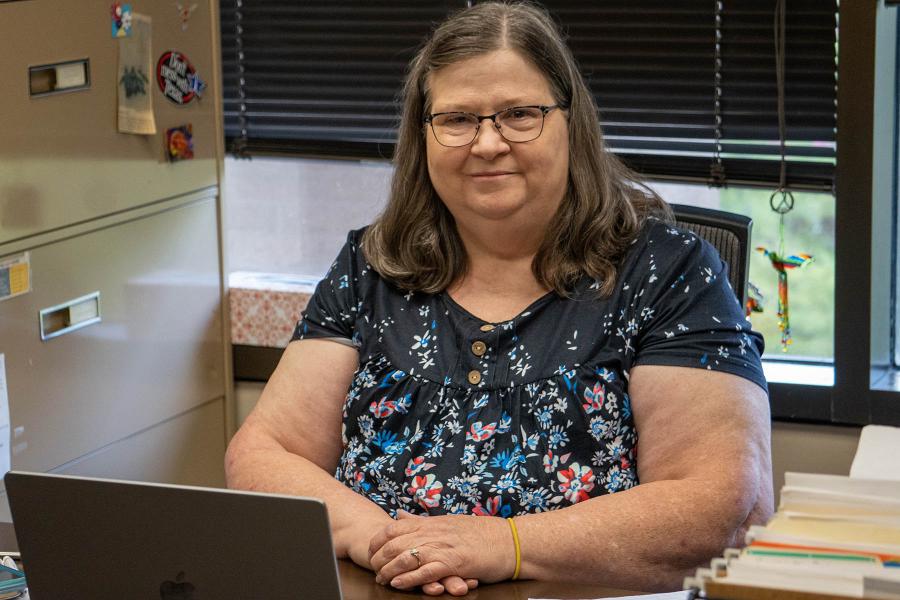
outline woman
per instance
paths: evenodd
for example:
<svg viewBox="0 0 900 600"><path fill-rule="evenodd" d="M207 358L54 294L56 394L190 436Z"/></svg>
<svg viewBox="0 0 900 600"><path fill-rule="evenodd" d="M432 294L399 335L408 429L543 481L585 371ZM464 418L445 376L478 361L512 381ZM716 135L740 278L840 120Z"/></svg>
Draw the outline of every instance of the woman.
<svg viewBox="0 0 900 600"><path fill-rule="evenodd" d="M679 588L685 574L742 539L747 526L765 521L772 509L768 403L760 365L761 337L749 331L718 255L704 242L667 224L667 207L602 147L593 100L550 17L531 5L486 3L461 11L438 28L412 62L406 85L391 197L383 215L368 229L353 233L317 291L259 402L229 446L226 462L229 486L320 497L327 502L337 553L375 571L378 583L460 596L477 583L517 577L595 581L611 586L646 590Z"/></svg>

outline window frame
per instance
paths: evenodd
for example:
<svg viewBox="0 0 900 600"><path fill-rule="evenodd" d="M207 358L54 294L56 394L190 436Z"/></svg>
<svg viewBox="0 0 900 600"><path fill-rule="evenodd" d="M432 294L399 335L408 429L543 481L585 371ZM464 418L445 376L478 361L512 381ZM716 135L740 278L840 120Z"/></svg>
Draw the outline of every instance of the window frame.
<svg viewBox="0 0 900 600"><path fill-rule="evenodd" d="M879 2L842 2L839 11L841 40L838 46L837 164L835 182L835 268L834 383L833 387L770 383L771 412L774 419L849 425L900 425L900 379L891 359L894 344L893 323L895 296L893 287L896 258L896 207L897 80L896 76L898 9ZM891 247L888 261L875 247Z"/></svg>

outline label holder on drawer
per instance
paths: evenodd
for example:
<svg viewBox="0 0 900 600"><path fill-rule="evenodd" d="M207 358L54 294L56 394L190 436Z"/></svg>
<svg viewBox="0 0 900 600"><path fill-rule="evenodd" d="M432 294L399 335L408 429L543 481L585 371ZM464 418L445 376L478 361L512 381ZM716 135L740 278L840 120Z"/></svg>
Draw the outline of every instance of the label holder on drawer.
<svg viewBox="0 0 900 600"><path fill-rule="evenodd" d="M90 72L90 58L85 58L57 63L28 67L29 94L33 98L90 89L91 85Z"/></svg>
<svg viewBox="0 0 900 600"><path fill-rule="evenodd" d="M94 292L49 308L42 309L39 314L41 339L45 341L77 330L102 321L100 302L100 291Z"/></svg>

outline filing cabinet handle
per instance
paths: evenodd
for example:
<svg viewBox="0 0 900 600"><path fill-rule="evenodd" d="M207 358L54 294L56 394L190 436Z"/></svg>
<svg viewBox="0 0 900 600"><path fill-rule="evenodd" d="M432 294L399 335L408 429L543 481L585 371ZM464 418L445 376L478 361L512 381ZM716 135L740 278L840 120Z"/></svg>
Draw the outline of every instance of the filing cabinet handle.
<svg viewBox="0 0 900 600"><path fill-rule="evenodd" d="M41 339L45 341L71 332L101 321L100 298L100 292L96 291L92 293L49 308L42 309L39 314Z"/></svg>

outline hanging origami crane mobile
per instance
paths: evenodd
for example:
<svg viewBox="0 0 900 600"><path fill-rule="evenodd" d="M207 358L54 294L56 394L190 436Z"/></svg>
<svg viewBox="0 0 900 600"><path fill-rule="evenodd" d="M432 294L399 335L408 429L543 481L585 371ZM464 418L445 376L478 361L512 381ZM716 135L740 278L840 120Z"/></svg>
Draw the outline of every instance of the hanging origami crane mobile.
<svg viewBox="0 0 900 600"><path fill-rule="evenodd" d="M775 252L760 246L755 249L762 253L770 260L773 267L778 273L778 298L777 315L779 319L778 325L781 332L781 341L782 351L786 352L788 345L792 343L789 315L788 287L787 270L803 267L813 261L813 257L809 254L801 253L784 257Z"/></svg>

